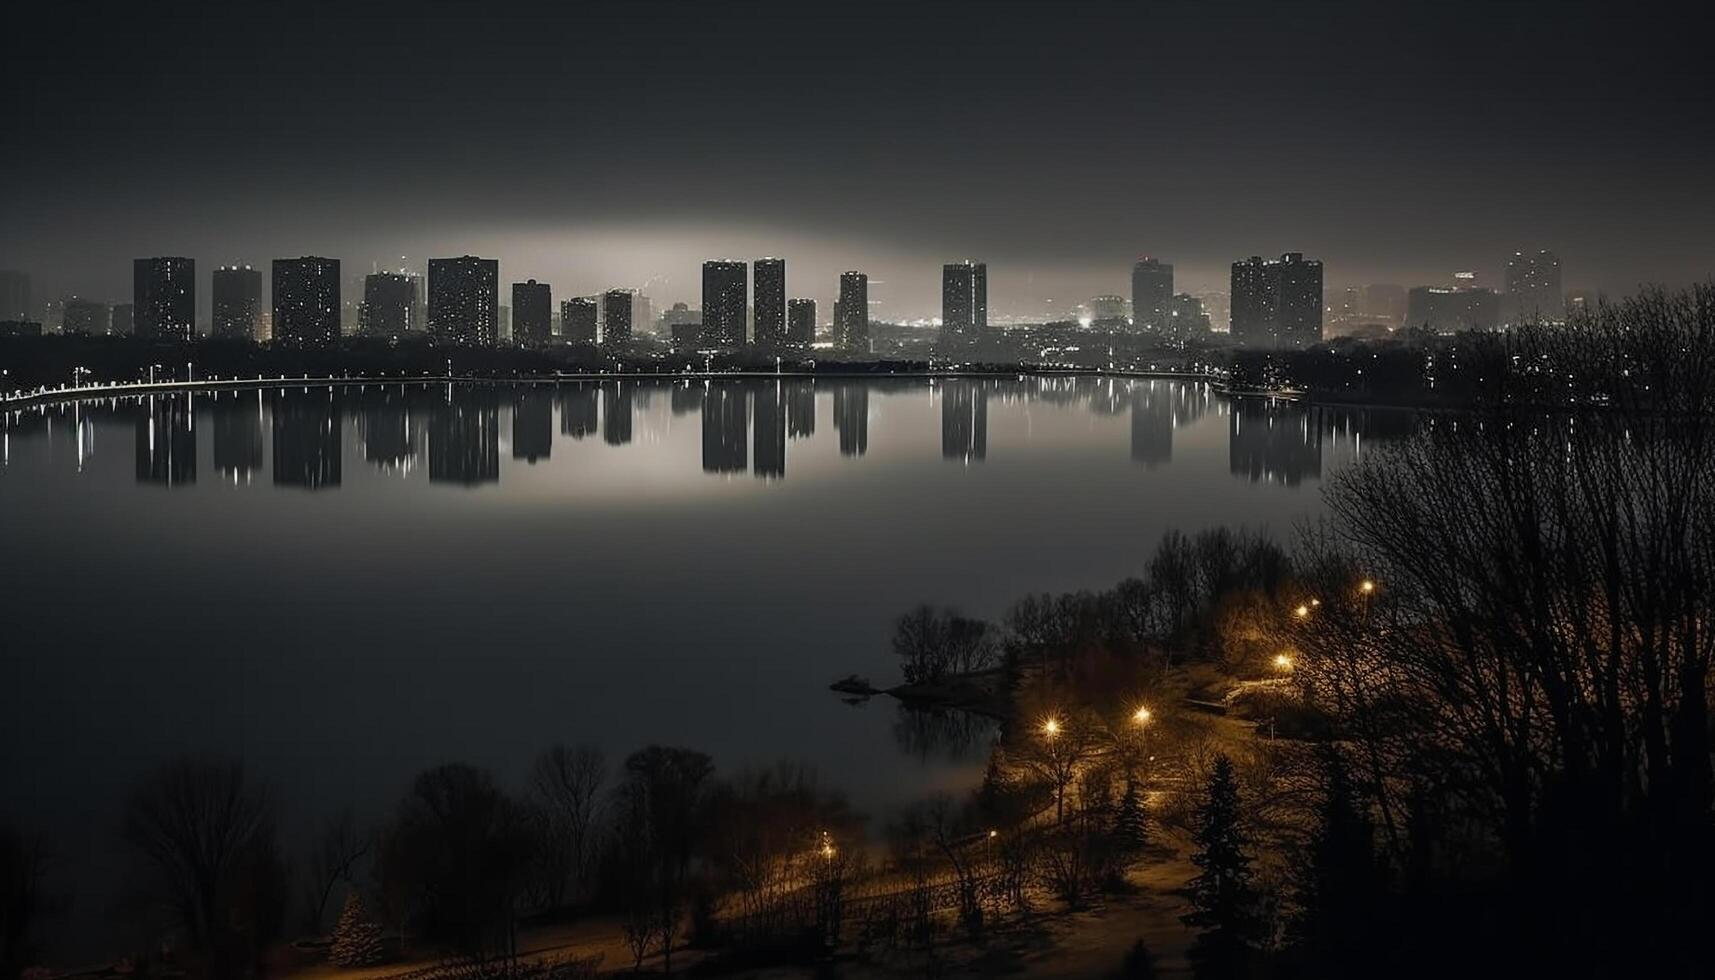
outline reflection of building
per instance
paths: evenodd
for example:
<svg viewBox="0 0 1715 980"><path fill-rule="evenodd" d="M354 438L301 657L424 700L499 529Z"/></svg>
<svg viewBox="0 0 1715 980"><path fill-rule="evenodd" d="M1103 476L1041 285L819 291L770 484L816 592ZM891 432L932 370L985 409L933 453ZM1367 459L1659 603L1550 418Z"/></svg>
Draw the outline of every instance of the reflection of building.
<svg viewBox="0 0 1715 980"><path fill-rule="evenodd" d="M744 472L747 464L747 449L748 409L744 391L736 385L727 383L711 383L704 391L702 410L702 467L705 472Z"/></svg>
<svg viewBox="0 0 1715 980"><path fill-rule="evenodd" d="M758 347L777 348L786 337L786 284L785 261L776 257L755 260L753 268L753 291L754 342Z"/></svg>
<svg viewBox="0 0 1715 980"><path fill-rule="evenodd" d="M986 458L987 392L981 382L954 380L944 385L942 391L942 456L947 459L959 459L966 463Z"/></svg>
<svg viewBox="0 0 1715 980"><path fill-rule="evenodd" d="M1451 333L1467 329L1494 330L1500 323L1500 297L1491 290L1486 288L1417 287L1410 290L1406 326L1413 328L1427 328L1436 332Z"/></svg>
<svg viewBox="0 0 1715 980"><path fill-rule="evenodd" d="M551 286L531 279L524 283L513 283L512 288L512 342L519 344L545 344L550 340L552 315Z"/></svg>
<svg viewBox="0 0 1715 980"><path fill-rule="evenodd" d="M1509 320L1515 322L1532 322L1537 320L1560 321L1565 318L1565 308L1560 260L1552 251L1542 250L1531 256L1517 251L1508 262L1506 272L1506 284Z"/></svg>
<svg viewBox="0 0 1715 980"><path fill-rule="evenodd" d="M842 383L834 388L833 403L835 428L839 438L840 452L843 456L863 456L867 450L868 424L868 387L861 383Z"/></svg>
<svg viewBox="0 0 1715 980"><path fill-rule="evenodd" d="M986 279L986 264L968 260L943 266L942 321L939 340L943 347L969 346L979 341L986 333L988 314Z"/></svg>
<svg viewBox="0 0 1715 980"><path fill-rule="evenodd" d="M633 437L633 406L634 385L623 382L611 382L603 385L602 390L603 409L602 414L602 434L605 444L617 446L629 444Z"/></svg>
<svg viewBox="0 0 1715 980"><path fill-rule="evenodd" d="M235 483L248 483L263 464L264 446L263 429L264 413L262 391L234 394L215 392L211 406L213 466L220 477Z"/></svg>
<svg viewBox="0 0 1715 980"><path fill-rule="evenodd" d="M428 273L428 328L436 338L446 342L468 345L493 345L498 337L498 260L467 255L455 258L430 259Z"/></svg>
<svg viewBox="0 0 1715 980"><path fill-rule="evenodd" d="M253 341L258 339L262 306L262 271L246 266L218 267L212 274L212 311L211 334L216 337Z"/></svg>
<svg viewBox="0 0 1715 980"><path fill-rule="evenodd" d="M853 270L841 274L839 293L834 312L834 343L837 348L848 351L867 351L869 346L868 303L868 275Z"/></svg>
<svg viewBox="0 0 1715 980"><path fill-rule="evenodd" d="M553 405L551 395L547 391L531 387L518 392L513 405L512 434L512 457L533 463L551 456L553 425Z"/></svg>
<svg viewBox="0 0 1715 980"><path fill-rule="evenodd" d="M428 466L430 482L444 482L472 485L499 480L499 395L490 388L449 387L445 399L437 404L430 414L428 429Z"/></svg>
<svg viewBox="0 0 1715 980"><path fill-rule="evenodd" d="M357 418L358 435L365 461L385 470L409 470L416 455L416 428L403 391L395 389L384 389L372 394L365 393Z"/></svg>
<svg viewBox="0 0 1715 980"><path fill-rule="evenodd" d="M1318 478L1321 474L1322 431L1311 421L1311 409L1303 405L1274 399L1238 398L1231 404L1229 422L1229 461L1231 474L1255 481L1297 486L1305 477Z"/></svg>
<svg viewBox="0 0 1715 980"><path fill-rule="evenodd" d="M376 337L401 337L415 328L419 315L417 295L417 284L412 277L404 274L380 272L368 275L364 278L364 300L359 312L359 330L362 335Z"/></svg>
<svg viewBox="0 0 1715 980"><path fill-rule="evenodd" d="M1231 266L1231 321L1234 340L1243 345L1261 347L1302 347L1321 341L1323 325L1323 269L1320 260L1305 260L1301 253L1286 253L1278 260L1264 260L1254 256Z"/></svg>
<svg viewBox="0 0 1715 980"><path fill-rule="evenodd" d="M195 263L193 259L178 257L158 257L134 259L134 331L139 337L188 340L195 334Z"/></svg>
<svg viewBox="0 0 1715 980"><path fill-rule="evenodd" d="M816 429L816 392L814 383L810 381L791 381L786 383L785 395L788 436L793 439L813 437Z"/></svg>
<svg viewBox="0 0 1715 980"><path fill-rule="evenodd" d="M597 301L592 297L577 297L561 302L561 331L563 339L569 343L594 345L597 341L598 309Z"/></svg>
<svg viewBox="0 0 1715 980"><path fill-rule="evenodd" d="M152 395L143 400L135 431L136 477L138 482L149 482L172 486L192 484L196 479L196 439L191 401L188 395Z"/></svg>
<svg viewBox="0 0 1715 980"><path fill-rule="evenodd" d="M574 439L580 439L596 434L599 424L599 396L597 388L592 384L579 384L563 387L559 390L560 414L560 432Z"/></svg>
<svg viewBox="0 0 1715 980"><path fill-rule="evenodd" d="M275 486L294 486L312 490L337 487L341 484L342 443L343 427L332 389L283 388L274 390L272 401L272 478Z"/></svg>
<svg viewBox="0 0 1715 980"><path fill-rule="evenodd" d="M272 281L273 339L277 342L307 346L330 346L340 338L340 260L317 257L302 257L295 259L275 259L272 264Z"/></svg>
<svg viewBox="0 0 1715 980"><path fill-rule="evenodd" d="M674 383L670 391L670 411L673 416L682 416L701 411L704 386L700 383L687 382Z"/></svg>
<svg viewBox="0 0 1715 980"><path fill-rule="evenodd" d="M1148 382L1132 387L1130 403L1130 459L1151 469L1171 461L1173 442L1174 419L1173 390L1181 386Z"/></svg>
<svg viewBox="0 0 1715 980"><path fill-rule="evenodd" d="M787 415L786 395L781 381L765 382L754 390L754 474L759 477L784 477L786 465Z"/></svg>
<svg viewBox="0 0 1715 980"><path fill-rule="evenodd" d="M728 260L710 260L702 264L702 323L704 343L710 346L731 348L743 345L746 339L746 301L748 265L744 262Z"/></svg>
<svg viewBox="0 0 1715 980"><path fill-rule="evenodd" d="M601 342L605 345L628 343L632 336L633 295L628 289L610 289L602 295L602 335Z"/></svg>
<svg viewBox="0 0 1715 980"><path fill-rule="evenodd" d="M815 343L816 325L816 303L814 299L794 298L788 304L787 343L793 346L807 349Z"/></svg>
<svg viewBox="0 0 1715 980"><path fill-rule="evenodd" d="M1135 330L1156 333L1165 333L1170 329L1171 303L1174 293L1174 269L1171 264L1163 263L1153 257L1143 256L1133 266L1132 279L1133 322Z"/></svg>

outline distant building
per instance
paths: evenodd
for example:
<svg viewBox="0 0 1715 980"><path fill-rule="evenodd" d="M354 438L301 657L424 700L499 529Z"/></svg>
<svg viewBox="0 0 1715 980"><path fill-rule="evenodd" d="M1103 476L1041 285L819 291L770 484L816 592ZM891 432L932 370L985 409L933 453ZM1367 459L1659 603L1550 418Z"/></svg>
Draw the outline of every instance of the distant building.
<svg viewBox="0 0 1715 980"><path fill-rule="evenodd" d="M1127 326L1127 301L1121 296L1108 294L1092 297L1084 304L1088 325L1094 327L1106 327Z"/></svg>
<svg viewBox="0 0 1715 980"><path fill-rule="evenodd" d="M110 333L114 335L126 336L134 333L134 305L130 303L114 304L110 311Z"/></svg>
<svg viewBox="0 0 1715 980"><path fill-rule="evenodd" d="M498 260L467 255L455 258L430 259L428 273L428 330L440 342L467 345L493 345L499 336Z"/></svg>
<svg viewBox="0 0 1715 980"><path fill-rule="evenodd" d="M968 260L943 266L942 322L940 330L940 342L943 347L959 347L972 345L984 336L987 328L988 310L986 280L986 264Z"/></svg>
<svg viewBox="0 0 1715 980"><path fill-rule="evenodd" d="M360 309L359 328L362 335L372 337L401 337L411 330L421 317L418 308L418 287L412 276L399 273L379 272L364 277L364 299Z"/></svg>
<svg viewBox="0 0 1715 980"><path fill-rule="evenodd" d="M1211 319L1204 307L1202 300L1190 294L1181 293L1173 295L1169 309L1169 333L1176 338L1183 339L1205 335L1211 331Z"/></svg>
<svg viewBox="0 0 1715 980"><path fill-rule="evenodd" d="M770 349L778 348L786 338L787 326L786 272L784 259L763 258L755 261L753 281L754 341L757 346Z"/></svg>
<svg viewBox="0 0 1715 980"><path fill-rule="evenodd" d="M273 337L276 342L307 346L330 346L338 341L340 334L340 260L312 256L293 259L275 259L272 264L272 281Z"/></svg>
<svg viewBox="0 0 1715 980"><path fill-rule="evenodd" d="M1565 306L1560 259L1552 251L1542 250L1532 255L1516 252L1508 262L1506 271L1507 319L1511 322L1534 322L1540 320L1559 322L1565 319Z"/></svg>
<svg viewBox="0 0 1715 980"><path fill-rule="evenodd" d="M565 342L580 344L595 344L597 340L598 314L599 310L597 301L591 297L576 297L561 302L561 336Z"/></svg>
<svg viewBox="0 0 1715 980"><path fill-rule="evenodd" d="M1137 260L1132 271L1133 326L1137 331L1164 333L1172 327L1171 311L1174 294L1174 266L1145 255Z"/></svg>
<svg viewBox="0 0 1715 980"><path fill-rule="evenodd" d="M839 292L834 314L834 342L836 347L849 351L869 351L868 294L868 276L858 271L847 271L841 275Z"/></svg>
<svg viewBox="0 0 1715 980"><path fill-rule="evenodd" d="M0 320L0 337L34 337L43 335L43 325L40 321L18 320Z"/></svg>
<svg viewBox="0 0 1715 980"><path fill-rule="evenodd" d="M248 266L228 266L215 269L212 275L212 315L211 334L216 337L254 341L258 336L262 306L262 280L261 271Z"/></svg>
<svg viewBox="0 0 1715 980"><path fill-rule="evenodd" d="M138 336L148 338L189 340L195 334L195 261L181 256L134 259L134 286L135 332Z"/></svg>
<svg viewBox="0 0 1715 980"><path fill-rule="evenodd" d="M704 262L702 269L702 322L704 341L708 346L733 348L742 346L746 339L746 294L748 267L743 261L711 260Z"/></svg>
<svg viewBox="0 0 1715 980"><path fill-rule="evenodd" d="M604 293L602 299L602 334L601 341L604 345L629 342L632 337L632 292L624 289L612 289Z"/></svg>
<svg viewBox="0 0 1715 980"><path fill-rule="evenodd" d="M674 347L682 349L699 347L702 319L700 310L692 310L684 302L679 302L661 313L657 326L658 331L671 339Z"/></svg>
<svg viewBox="0 0 1715 980"><path fill-rule="evenodd" d="M61 330L65 334L106 335L109 330L109 309L107 304L96 301L74 298L66 302Z"/></svg>
<svg viewBox="0 0 1715 980"><path fill-rule="evenodd" d="M1404 324L1407 311L1408 295L1405 287L1394 284L1372 284L1364 287L1359 313L1364 317L1396 328Z"/></svg>
<svg viewBox="0 0 1715 980"><path fill-rule="evenodd" d="M1452 333L1464 330L1494 330L1500 324L1500 297L1489 288L1419 287L1410 290L1406 326L1413 328L1425 328L1442 333Z"/></svg>
<svg viewBox="0 0 1715 980"><path fill-rule="evenodd" d="M814 299L802 298L794 298L788 302L787 343L795 347L808 348L814 344L816 333L816 303Z"/></svg>
<svg viewBox="0 0 1715 980"><path fill-rule="evenodd" d="M512 288L512 341L519 344L547 344L551 337L552 306L550 285L531 279L524 283L513 283Z"/></svg>
<svg viewBox="0 0 1715 980"><path fill-rule="evenodd" d="M20 322L29 321L32 313L31 302L31 277L25 273L12 270L0 270L0 321Z"/></svg>
<svg viewBox="0 0 1715 980"><path fill-rule="evenodd" d="M1321 341L1323 325L1323 269L1320 260L1305 260L1301 253L1286 253L1278 260L1265 261L1257 256L1232 264L1231 271L1231 321L1234 340L1242 345L1268 348L1303 347Z"/></svg>

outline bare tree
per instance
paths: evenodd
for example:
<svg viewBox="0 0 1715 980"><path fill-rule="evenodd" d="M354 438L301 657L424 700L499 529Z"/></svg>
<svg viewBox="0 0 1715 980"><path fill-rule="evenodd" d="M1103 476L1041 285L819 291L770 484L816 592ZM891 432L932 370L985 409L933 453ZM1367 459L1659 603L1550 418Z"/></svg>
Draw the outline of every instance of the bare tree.
<svg viewBox="0 0 1715 980"><path fill-rule="evenodd" d="M538 852L544 901L552 909L563 905L571 882L585 883L591 875L594 845L592 830L597 824L602 810L602 792L608 775L602 750L592 745L568 746L557 744L543 751L535 760L529 776L529 795L538 817L541 842Z"/></svg>
<svg viewBox="0 0 1715 980"><path fill-rule="evenodd" d="M307 874L305 885L305 913L311 928L319 932L325 923L326 908L335 888L343 882L349 886L356 880L358 864L372 852L374 841L371 835L358 830L351 810L347 808L325 821L316 834L314 847L306 864Z"/></svg>

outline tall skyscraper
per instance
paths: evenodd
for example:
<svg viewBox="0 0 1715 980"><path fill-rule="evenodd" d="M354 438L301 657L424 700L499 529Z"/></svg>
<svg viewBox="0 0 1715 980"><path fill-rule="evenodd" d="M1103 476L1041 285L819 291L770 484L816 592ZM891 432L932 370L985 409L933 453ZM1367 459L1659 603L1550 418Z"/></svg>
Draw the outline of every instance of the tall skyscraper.
<svg viewBox="0 0 1715 980"><path fill-rule="evenodd" d="M625 289L612 289L604 293L602 299L602 334L601 341L604 345L629 342L632 336L632 293Z"/></svg>
<svg viewBox="0 0 1715 980"><path fill-rule="evenodd" d="M188 340L195 334L195 261L181 256L134 259L134 325L137 336L148 338Z"/></svg>
<svg viewBox="0 0 1715 980"><path fill-rule="evenodd" d="M546 344L551 337L552 302L550 285L531 279L524 283L513 283L512 288L512 341L518 344Z"/></svg>
<svg viewBox="0 0 1715 980"><path fill-rule="evenodd" d="M276 342L308 346L328 346L336 343L340 335L340 260L320 257L303 257L295 259L275 259L272 265L272 281L273 337Z"/></svg>
<svg viewBox="0 0 1715 980"><path fill-rule="evenodd" d="M704 261L702 269L702 318L704 342L711 346L735 348L744 345L746 338L747 279L748 269L746 262L726 260ZM784 268L782 263L781 272L783 282Z"/></svg>
<svg viewBox="0 0 1715 980"><path fill-rule="evenodd" d="M359 317L361 334L373 337L399 337L406 334L420 318L418 310L418 285L413 277L406 274L381 272L367 275L364 279L364 298Z"/></svg>
<svg viewBox="0 0 1715 980"><path fill-rule="evenodd" d="M1562 321L1565 317L1565 303L1560 260L1552 251L1542 250L1531 256L1517 251L1508 262L1506 272L1508 319L1515 322Z"/></svg>
<svg viewBox="0 0 1715 980"><path fill-rule="evenodd" d="M12 270L0 270L0 321L27 321L32 319L31 279L26 273Z"/></svg>
<svg viewBox="0 0 1715 980"><path fill-rule="evenodd" d="M467 255L456 258L430 259L428 275L428 329L441 342L469 345L493 345L498 337L498 260Z"/></svg>
<svg viewBox="0 0 1715 980"><path fill-rule="evenodd" d="M597 333L599 310L597 301L591 297L575 297L561 302L561 337L566 343L587 344L595 344L597 340Z"/></svg>
<svg viewBox="0 0 1715 980"><path fill-rule="evenodd" d="M1322 340L1323 292L1323 269L1320 260L1305 260L1301 253L1284 253L1280 259L1267 261L1254 256L1231 266L1231 320L1234 339L1242 345L1273 348L1306 346Z"/></svg>
<svg viewBox="0 0 1715 980"><path fill-rule="evenodd" d="M869 351L868 292L868 276L858 271L847 271L841 275L839 294L836 304L834 321L834 338L836 347L849 351Z"/></svg>
<svg viewBox="0 0 1715 980"><path fill-rule="evenodd" d="M948 264L943 267L943 310L940 340L942 346L967 346L975 343L983 337L987 324L986 264L967 260L960 263Z"/></svg>
<svg viewBox="0 0 1715 980"><path fill-rule="evenodd" d="M769 349L778 348L786 338L787 314L785 260L777 258L761 258L754 262L753 291L754 342L757 346Z"/></svg>
<svg viewBox="0 0 1715 980"><path fill-rule="evenodd" d="M1168 333L1172 325L1171 315L1174 292L1174 266L1144 255L1135 262L1132 272L1133 325L1135 330L1156 333Z"/></svg>
<svg viewBox="0 0 1715 980"><path fill-rule="evenodd" d="M806 349L814 344L816 328L816 303L814 299L794 298L788 302L787 344Z"/></svg>
<svg viewBox="0 0 1715 980"><path fill-rule="evenodd" d="M212 274L212 317L211 334L216 337L253 341L257 339L262 308L262 278L260 270L247 266L234 266L218 267Z"/></svg>

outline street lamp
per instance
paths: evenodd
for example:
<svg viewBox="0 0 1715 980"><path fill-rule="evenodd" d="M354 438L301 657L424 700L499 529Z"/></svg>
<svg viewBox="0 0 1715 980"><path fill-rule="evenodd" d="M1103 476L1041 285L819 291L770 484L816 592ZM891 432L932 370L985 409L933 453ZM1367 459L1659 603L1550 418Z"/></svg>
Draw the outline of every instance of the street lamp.
<svg viewBox="0 0 1715 980"><path fill-rule="evenodd" d="M1043 722L1041 729L1046 738L1052 739L1060 733L1061 727L1059 722L1056 718L1050 717Z"/></svg>
<svg viewBox="0 0 1715 980"><path fill-rule="evenodd" d="M1310 613L1310 606L1303 604L1299 604L1294 611L1294 616L1299 619L1307 619Z"/></svg>
<svg viewBox="0 0 1715 980"><path fill-rule="evenodd" d="M1359 589L1361 593L1368 595L1374 592L1376 586L1373 580L1365 578L1360 584Z"/></svg>
<svg viewBox="0 0 1715 980"><path fill-rule="evenodd" d="M1133 722L1141 727L1148 724L1152 718L1152 714L1146 706L1139 706L1132 716Z"/></svg>
<svg viewBox="0 0 1715 980"><path fill-rule="evenodd" d="M1293 660L1287 653L1279 653L1273 659L1273 666L1278 670L1285 672L1290 672L1293 666Z"/></svg>

